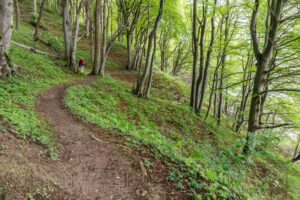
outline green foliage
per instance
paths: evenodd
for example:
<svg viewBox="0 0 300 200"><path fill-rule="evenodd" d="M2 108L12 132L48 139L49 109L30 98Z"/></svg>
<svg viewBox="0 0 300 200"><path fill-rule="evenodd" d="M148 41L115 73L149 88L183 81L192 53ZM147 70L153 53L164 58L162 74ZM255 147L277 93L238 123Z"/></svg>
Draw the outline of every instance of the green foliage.
<svg viewBox="0 0 300 200"><path fill-rule="evenodd" d="M153 169L154 166L152 162L147 159L144 159L144 163L145 167L149 169Z"/></svg>
<svg viewBox="0 0 300 200"><path fill-rule="evenodd" d="M4 144L0 144L0 150L3 150L7 148L8 147Z"/></svg>
<svg viewBox="0 0 300 200"><path fill-rule="evenodd" d="M48 187L44 187L40 188L37 189L37 195L43 199L49 199L51 197L51 193L55 192L54 191L54 188L49 186Z"/></svg>
<svg viewBox="0 0 300 200"><path fill-rule="evenodd" d="M50 131L46 123L39 118L35 108L37 102L37 98L40 93L48 89L71 79L71 75L67 73L67 71L58 67L54 60L48 57L36 54L13 45L12 44L9 55L13 63L20 65L22 70L19 75L10 77L0 81L0 92L1 94L0 99L1 103L0 108L0 117L2 121L6 121L12 129L15 129L22 137L27 138L45 145L49 147L49 154L54 160L56 156L55 153L55 140ZM14 32L13 39L18 42L40 49L48 49L42 44L33 42L32 33L32 29L29 24L21 24L20 30L18 32ZM0 129L4 129L2 124Z"/></svg>
<svg viewBox="0 0 300 200"><path fill-rule="evenodd" d="M199 198L199 190L206 193L201 198L208 199L214 199L218 197L224 199L243 199L252 197L257 200L270 195L275 198L279 194L281 195L285 189L285 185L280 185L276 186L278 193L274 194L269 193L270 188L266 186L272 183L282 183L283 178L271 176L267 177L261 177L260 171L267 167L266 165L258 166L258 170L253 173L252 167L255 167L255 163L249 165L245 160L244 156L240 153L244 143L244 137L224 127L219 127L214 119L210 118L206 121L206 126L203 126L202 120L197 116L184 104L178 104L175 97L171 95L175 92L172 88L162 87L162 92L154 92L152 97L146 100L137 98L131 94L130 88L118 81L108 76L97 80L91 86L78 86L69 88L66 93L65 102L66 106L73 112L85 120L104 128L112 129L119 134L130 136L129 145L140 150L142 144L151 149L156 157L162 157L176 164L170 172L168 180L176 182L178 188L182 188L187 184L195 199ZM159 77L156 84L166 86L176 84L173 78ZM181 90L181 95L184 96L185 92ZM263 155L256 155L260 159ZM155 76L164 76L162 73ZM145 166L149 164L144 160Z"/></svg>
<svg viewBox="0 0 300 200"><path fill-rule="evenodd" d="M41 39L50 47L52 48L57 52L63 52L64 48L64 46L63 41L60 41L58 37L54 36L52 36L47 32L42 32L40 35Z"/></svg>
<svg viewBox="0 0 300 200"><path fill-rule="evenodd" d="M4 187L0 186L0 199L5 199L5 197L6 191Z"/></svg>

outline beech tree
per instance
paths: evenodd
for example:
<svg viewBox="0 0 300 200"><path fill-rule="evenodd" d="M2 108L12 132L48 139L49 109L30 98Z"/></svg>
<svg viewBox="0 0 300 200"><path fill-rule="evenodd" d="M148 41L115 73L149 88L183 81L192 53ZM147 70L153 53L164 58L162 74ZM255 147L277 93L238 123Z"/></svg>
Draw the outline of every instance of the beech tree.
<svg viewBox="0 0 300 200"><path fill-rule="evenodd" d="M39 14L37 21L35 25L34 40L36 41L40 40L39 35L39 28L43 14L44 10L44 8L46 0L42 0L41 2Z"/></svg>
<svg viewBox="0 0 300 200"><path fill-rule="evenodd" d="M274 46L276 41L277 33L279 27L282 14L283 0L272 0L270 6L270 23L269 30L266 34L268 35L265 41L264 47L261 52L259 42L257 36L256 28L257 24L258 11L260 4L260 0L255 0L255 5L252 13L250 29L251 37L253 48L254 53L257 63L256 65L257 69L255 76L250 108L248 124L248 133L245 146L243 150L245 154L249 154L254 149L256 141L256 136L257 132L260 127L259 121L259 117L263 109L265 101L264 100L264 95L267 89L266 85L266 81L267 77L270 72L270 63L272 58L272 54L275 46Z"/></svg>
<svg viewBox="0 0 300 200"><path fill-rule="evenodd" d="M14 9L16 14L15 21L15 29L18 30L19 30L20 24L20 11L19 4L19 0L14 0Z"/></svg>
<svg viewBox="0 0 300 200"><path fill-rule="evenodd" d="M133 58L132 51L133 34L136 28L140 15L141 10L142 0L119 0L118 3L119 10L121 13L122 18L123 16L123 22L125 26L127 46L127 63L126 68L127 70L131 70L133 66L132 59Z"/></svg>
<svg viewBox="0 0 300 200"><path fill-rule="evenodd" d="M108 40L108 21L109 23L108 17L109 19L108 12L108 0L97 0L96 3L95 24L95 45L94 60L94 64L92 74L97 75L104 76L105 68L106 63L109 52L111 49L117 37L120 35L124 28L124 25L119 26L117 30L113 33L110 39Z"/></svg>
<svg viewBox="0 0 300 200"><path fill-rule="evenodd" d="M211 29L209 43L208 48L205 48L205 40L207 25L208 16L209 4L208 0L205 0L202 5L202 17L200 27L200 33L198 33L197 22L198 24L198 18L197 14L198 10L198 5L197 1L194 2L193 21L193 47L194 49L193 54L194 58L193 65L193 71L192 84L191 99L190 104L196 113L200 113L202 108L206 92L208 77L209 69L211 62L211 57L213 49L215 42L215 17L216 13L217 1L215 0L213 5L211 17ZM199 56L199 60L200 66L198 70L198 76L197 74L198 56ZM198 54L198 51L200 51L200 56ZM199 39L198 37L199 34ZM198 47L199 44L199 49Z"/></svg>
<svg viewBox="0 0 300 200"><path fill-rule="evenodd" d="M140 97L148 97L150 93L152 79L153 73L153 68L156 51L156 39L157 33L163 14L165 3L166 0L160 0L159 12L156 18L154 26L148 37L148 42L146 58L146 63L141 77L138 77L137 81L137 85L135 91L136 95Z"/></svg>
<svg viewBox="0 0 300 200"><path fill-rule="evenodd" d="M74 72L78 72L78 68L76 60L76 55L78 38L79 30L79 23L81 11L84 5L85 1L86 0L81 0L80 3L76 3L74 6L75 6L75 15L72 13L74 13L73 8L73 4L72 1L63 1L63 22L64 34L65 54L65 58L67 62L67 66L73 70ZM73 25L73 20L75 17L75 30L74 32ZM69 4L72 3L71 5Z"/></svg>
<svg viewBox="0 0 300 200"><path fill-rule="evenodd" d="M13 25L13 9L14 3L13 5L13 0L2 0L0 3L0 54L0 77L10 75L11 71L11 69L7 54L10 46L12 33Z"/></svg>

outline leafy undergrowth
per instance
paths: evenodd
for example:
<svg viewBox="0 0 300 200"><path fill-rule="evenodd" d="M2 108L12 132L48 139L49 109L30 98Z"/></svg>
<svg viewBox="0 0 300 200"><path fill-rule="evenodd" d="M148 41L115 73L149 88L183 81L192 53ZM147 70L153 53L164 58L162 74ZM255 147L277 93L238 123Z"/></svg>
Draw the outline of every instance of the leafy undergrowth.
<svg viewBox="0 0 300 200"><path fill-rule="evenodd" d="M47 124L39 118L35 108L39 95L43 92L55 86L79 77L71 73L66 69L59 66L64 64L64 61L37 54L21 48L13 44L12 45L9 54L9 56L13 63L20 66L20 70L16 75L0 80L0 131L5 129L10 128L16 131L25 139L30 139L41 144L46 145L51 156L56 156L55 151L56 144L54 136L52 136ZM32 31L33 27L29 22L22 22L19 31L13 31L13 41L39 49L43 51L54 52L54 49L61 51L63 42L60 40L50 32L47 33L47 39L53 43L55 47L60 49L52 48L50 44L46 45L43 43L33 41ZM41 32L42 38L45 34ZM22 8L24 8L24 4L22 4ZM46 12L47 16L50 14Z"/></svg>
<svg viewBox="0 0 300 200"><path fill-rule="evenodd" d="M179 88L172 78L164 77L158 77L156 81L163 81L155 87L171 84L175 87L165 87L162 94L155 91L150 99L140 99L131 94L131 87L111 77L107 76L96 81L91 86L76 86L68 89L65 98L65 104L71 111L85 120L104 128L112 129L128 138L128 145L140 149L145 147L151 150L158 159L163 159L173 164L169 172L169 180L177 183L178 188L189 187L191 195L196 199L222 198L245 199L260 199L270 197L275 199L290 198L292 194L298 194L284 181L284 176L288 174L283 171L289 168L289 175L297 182L297 174L292 164L284 165L283 159L276 158L277 163L281 163L283 169L275 167L266 161L272 156L265 158L259 154L255 155L256 160L249 164L240 153L244 142L243 138L232 131L223 127L219 128L213 120L209 119L204 127L204 122L190 110L187 105L174 103L175 100L183 101L175 96L182 93L184 99L185 90L178 92ZM166 76L163 73L155 76ZM287 193L288 188L291 193Z"/></svg>
<svg viewBox="0 0 300 200"><path fill-rule="evenodd" d="M152 92L154 97L155 96L160 97L160 99L169 100L173 102L182 103L187 103L189 100L189 90L188 86L181 81L177 79L172 76L162 72L158 72L154 74L153 79Z"/></svg>

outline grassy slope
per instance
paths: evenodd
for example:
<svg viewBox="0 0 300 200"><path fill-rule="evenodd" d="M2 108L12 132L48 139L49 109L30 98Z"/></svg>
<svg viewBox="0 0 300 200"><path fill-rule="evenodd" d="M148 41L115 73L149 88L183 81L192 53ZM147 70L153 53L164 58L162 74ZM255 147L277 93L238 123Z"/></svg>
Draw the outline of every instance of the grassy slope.
<svg viewBox="0 0 300 200"><path fill-rule="evenodd" d="M177 187L182 188L187 185L194 197L213 198L217 196L224 198L245 199L254 199L271 198L275 199L290 198L298 199L297 186L299 179L300 170L290 163L286 163L279 155L266 152L256 153L251 165L246 164L239 153L244 142L243 138L227 128L223 127L218 128L212 118L205 123L189 109L186 103L188 92L188 88L174 79L162 73L157 73L155 78L153 96L149 99L139 99L131 94L131 86L109 76L98 80L90 86L79 86L70 88L67 92L65 102L71 111L84 119L101 127L112 129L128 138L128 145L142 150L146 148L151 149L155 156L177 164L171 166L169 179L178 183ZM110 63L113 67L115 69L118 63ZM260 146L265 145L261 142Z"/></svg>
<svg viewBox="0 0 300 200"><path fill-rule="evenodd" d="M38 95L47 90L53 87L80 77L63 68L64 62L61 60L54 59L46 56L38 55L12 44L9 55L13 63L21 66L21 71L19 74L0 81L0 131L8 127L14 129L23 137L37 142L46 145L50 151L50 153L54 153L56 145L55 139L48 127L46 123L39 119L38 115L35 109ZM13 40L20 43L45 51L52 52L56 51L63 52L63 41L62 32L60 31L61 23L58 12L53 12L46 10L42 23L48 22L41 34L42 39L50 46L39 43L34 43L32 34L33 26L29 23L30 19L29 12L31 4L25 1L21 4L22 18L21 26L19 31L13 31ZM80 48L79 54L83 56L87 54L84 48Z"/></svg>
<svg viewBox="0 0 300 200"><path fill-rule="evenodd" d="M171 77L161 74L156 77L154 84L153 96L150 100L137 99L131 95L129 86L109 77L99 80L90 86L74 87L69 90L66 99L66 103L71 110L83 118L102 127L114 129L120 134L125 135L128 139L128 144L142 150L144 147L150 148L157 157L169 160L176 164L171 167L169 179L177 182L180 189L189 183L192 192L201 194L205 197L223 196L250 197L257 199L270 196L281 200L286 191L296 199L300 199L297 186L300 185L299 176L299 169L290 164L284 164L284 159L277 155L266 152L255 155L255 164L245 167L244 163L238 159L242 140L234 133L227 129L217 127L213 121L209 121L204 128L202 120L192 113L184 103L187 99L188 89L185 85L180 84ZM13 45L10 54L13 62L22 66L25 73L0 81L0 131L5 128L1 122L6 121L10 127L18 131L22 136L46 145L51 149L55 148L55 139L45 123L39 119L35 109L38 95L50 88L78 77L59 67L63 62L29 52ZM61 20L56 12L47 11L43 21L47 21L45 28L41 35L44 41L50 44L53 50L42 44L33 42L32 37L33 27L28 23L23 21L19 32L14 32L13 39L21 43L46 51L63 51L63 38L60 30ZM21 9L24 14L23 19L29 20L29 11L30 1L24 1ZM89 57L85 46L80 43L78 56ZM120 63L109 61L108 66L118 68ZM285 177L289 181L287 186L283 181ZM117 51L123 51L120 47ZM269 194L270 189L273 193Z"/></svg>

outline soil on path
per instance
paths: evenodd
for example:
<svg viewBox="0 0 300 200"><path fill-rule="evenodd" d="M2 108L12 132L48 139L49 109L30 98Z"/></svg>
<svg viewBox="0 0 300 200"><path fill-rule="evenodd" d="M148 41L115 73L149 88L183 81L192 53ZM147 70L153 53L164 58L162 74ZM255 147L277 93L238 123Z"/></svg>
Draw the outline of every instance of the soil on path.
<svg viewBox="0 0 300 200"><path fill-rule="evenodd" d="M40 96L40 100L38 105L38 109L42 117L50 124L61 145L61 157L59 161L51 164L52 168L50 173L54 173L60 187L64 192L64 199L158 199L166 199L167 195L162 186L144 180L140 165L140 161L121 145L119 138L114 137L106 131L85 123L75 117L64 107L63 100L65 91L69 86L63 85L50 90ZM94 76L89 78L75 84L87 84L94 80Z"/></svg>

